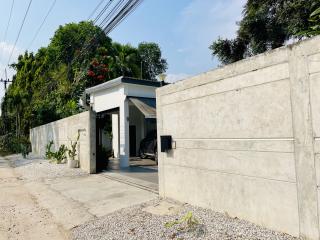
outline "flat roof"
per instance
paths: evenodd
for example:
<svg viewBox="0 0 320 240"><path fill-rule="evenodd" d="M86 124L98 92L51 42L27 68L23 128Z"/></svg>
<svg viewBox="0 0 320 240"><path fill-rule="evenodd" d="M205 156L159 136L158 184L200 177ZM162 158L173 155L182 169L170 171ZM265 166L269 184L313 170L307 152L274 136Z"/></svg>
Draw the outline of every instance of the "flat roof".
<svg viewBox="0 0 320 240"><path fill-rule="evenodd" d="M88 94L96 92L102 90L111 88L119 85L123 83L139 85L155 87L159 87L161 86L161 82L149 80L126 77L124 77L122 76L117 78L106 82L87 89L84 91Z"/></svg>

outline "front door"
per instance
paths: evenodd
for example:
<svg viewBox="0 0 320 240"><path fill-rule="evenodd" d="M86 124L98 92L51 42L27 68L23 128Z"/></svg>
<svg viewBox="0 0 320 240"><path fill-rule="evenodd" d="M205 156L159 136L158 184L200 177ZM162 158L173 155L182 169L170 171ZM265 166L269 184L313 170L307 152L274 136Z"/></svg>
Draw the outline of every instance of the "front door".
<svg viewBox="0 0 320 240"><path fill-rule="evenodd" d="M130 126L129 127L129 145L130 153L130 157L136 157L136 126L132 125Z"/></svg>

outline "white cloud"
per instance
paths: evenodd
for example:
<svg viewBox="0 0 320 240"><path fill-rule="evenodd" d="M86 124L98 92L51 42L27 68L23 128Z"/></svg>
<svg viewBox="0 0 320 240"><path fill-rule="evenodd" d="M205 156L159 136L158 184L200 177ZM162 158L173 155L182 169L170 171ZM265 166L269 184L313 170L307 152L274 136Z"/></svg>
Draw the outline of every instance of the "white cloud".
<svg viewBox="0 0 320 240"><path fill-rule="evenodd" d="M23 52L22 50L18 48L13 46L14 45L6 42L0 42L0 50L2 62L6 60L7 62L12 50L12 56L11 61L17 59L20 53L21 54Z"/></svg>
<svg viewBox="0 0 320 240"><path fill-rule="evenodd" d="M14 45L6 42L0 42L0 78L4 78L4 71L5 67L7 69L7 73L9 78L13 78L12 77L14 73L14 70L8 67L8 61L12 50L12 56L10 62L10 64L16 61L18 57L22 52L23 54L23 50L17 47L14 47Z"/></svg>

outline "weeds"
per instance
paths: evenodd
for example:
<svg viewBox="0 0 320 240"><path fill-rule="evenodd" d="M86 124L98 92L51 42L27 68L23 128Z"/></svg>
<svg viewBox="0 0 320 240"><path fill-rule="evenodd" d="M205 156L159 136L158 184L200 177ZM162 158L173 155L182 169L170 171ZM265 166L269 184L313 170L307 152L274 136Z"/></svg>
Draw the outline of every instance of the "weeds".
<svg viewBox="0 0 320 240"><path fill-rule="evenodd" d="M199 220L194 216L192 212L189 212L179 220L177 220L170 222L165 223L165 227L167 228L171 228L175 226L178 226L178 229L179 233L192 232L193 232L199 237L204 234L205 234L205 226L202 224L200 224ZM174 234L174 238L178 237L178 235L180 234L176 233Z"/></svg>

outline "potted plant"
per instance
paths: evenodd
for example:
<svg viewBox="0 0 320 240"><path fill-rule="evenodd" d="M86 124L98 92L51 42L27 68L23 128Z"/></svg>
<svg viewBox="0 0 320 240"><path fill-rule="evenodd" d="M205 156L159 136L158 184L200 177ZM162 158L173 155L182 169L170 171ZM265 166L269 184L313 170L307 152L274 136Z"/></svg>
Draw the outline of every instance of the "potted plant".
<svg viewBox="0 0 320 240"><path fill-rule="evenodd" d="M79 162L77 158L76 160L77 152L77 146L80 136L79 132L76 140L74 143L71 139L71 149L68 150L68 157L69 155L68 162L68 167L71 168L78 168L79 166Z"/></svg>

